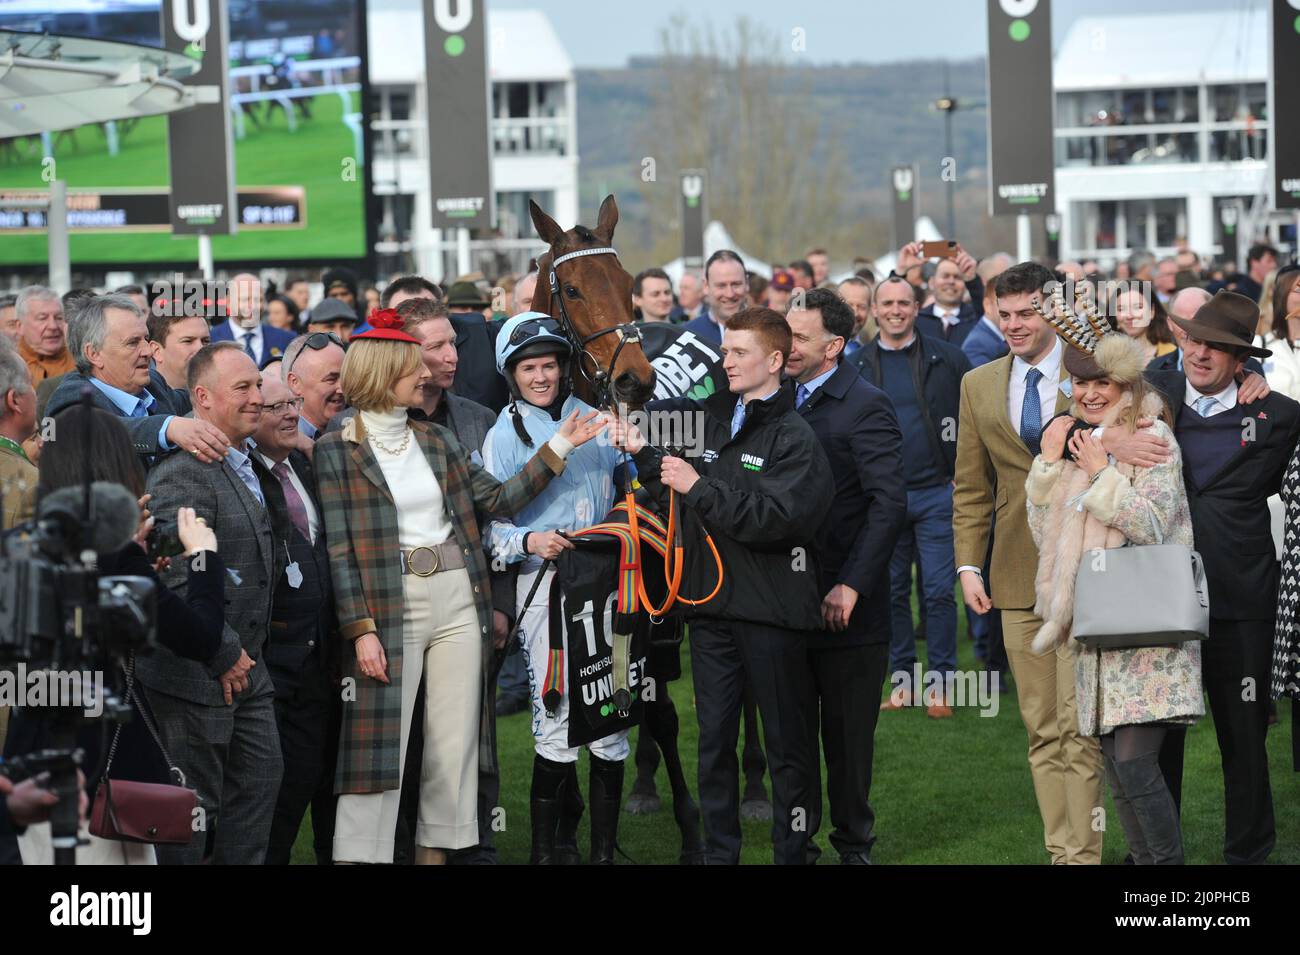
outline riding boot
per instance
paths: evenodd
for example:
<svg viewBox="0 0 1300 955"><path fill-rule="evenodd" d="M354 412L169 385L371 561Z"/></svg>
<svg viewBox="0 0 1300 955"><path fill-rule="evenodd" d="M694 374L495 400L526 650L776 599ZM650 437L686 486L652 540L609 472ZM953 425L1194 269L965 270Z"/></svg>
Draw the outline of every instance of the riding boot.
<svg viewBox="0 0 1300 955"><path fill-rule="evenodd" d="M1134 865L1150 865L1152 860L1142 829L1140 821L1124 789L1121 781L1116 771L1113 757L1105 754L1104 759L1107 780L1115 807L1129 848L1129 852Z"/></svg>
<svg viewBox="0 0 1300 955"><path fill-rule="evenodd" d="M1150 857L1150 865L1183 865L1184 858L1179 815L1159 765L1157 753L1148 753L1129 760L1115 760L1114 767L1140 826Z"/></svg>
<svg viewBox="0 0 1300 955"><path fill-rule="evenodd" d="M566 773L559 797L560 806L559 821L555 845L556 863L562 865L581 865L581 858L576 839L578 827L585 808L580 789L577 772L577 762L566 764Z"/></svg>
<svg viewBox="0 0 1300 955"><path fill-rule="evenodd" d="M556 836L560 810L560 793L567 771L564 765L535 755L530 802L532 841L530 865L556 865L555 851Z"/></svg>
<svg viewBox="0 0 1300 955"><path fill-rule="evenodd" d="M591 835L590 858L592 865L613 865L624 776L624 765L622 761L606 761L592 754L589 785L589 798L591 813Z"/></svg>

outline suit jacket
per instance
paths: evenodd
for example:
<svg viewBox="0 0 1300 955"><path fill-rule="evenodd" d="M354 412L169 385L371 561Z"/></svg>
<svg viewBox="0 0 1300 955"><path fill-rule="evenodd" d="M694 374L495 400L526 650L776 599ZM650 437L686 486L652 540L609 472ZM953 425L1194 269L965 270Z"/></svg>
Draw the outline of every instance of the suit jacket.
<svg viewBox="0 0 1300 955"><path fill-rule="evenodd" d="M388 659L391 684L384 685L361 674L353 649L343 647L343 676L352 678L356 698L345 706L335 788L338 793L380 792L399 788L403 611L403 585L398 544L398 513L378 463L367 441L360 415L356 415L339 432L328 433L316 443L313 457L325 524L340 636L349 641L369 632L377 633ZM477 517L480 512L509 517L540 492L564 464L546 445L510 481L499 483L486 469L470 460L470 454L447 429L426 422L412 421L413 439L423 451L442 492L456 542L461 546L475 595L483 652L479 759L481 773L496 770L492 689L489 685L492 648L491 585Z"/></svg>
<svg viewBox="0 0 1300 955"><path fill-rule="evenodd" d="M177 403L176 393L156 371L150 369L150 382L145 389L155 397L155 403L148 416L140 418L124 417L120 409L98 388L91 385L91 396L93 405L121 419L131 437L133 448L138 454L146 456L146 466L153 464L152 456L168 453L161 447L162 429L168 416L182 416L186 414ZM51 417L81 401L81 389L89 380L79 372L74 371L65 375L46 405L45 415Z"/></svg>
<svg viewBox="0 0 1300 955"><path fill-rule="evenodd" d="M1186 379L1181 372L1148 373L1147 377L1162 393L1175 415L1175 435L1182 447L1185 484L1191 511L1195 544L1204 561L1212 618L1228 620L1273 620L1277 610L1278 564L1271 532L1268 497L1280 491L1285 470L1300 437L1300 404L1277 392L1251 404L1239 406L1243 435L1241 447L1202 485L1195 484L1188 460L1188 447L1182 446L1180 422L1196 412L1184 406Z"/></svg>
<svg viewBox="0 0 1300 955"><path fill-rule="evenodd" d="M39 472L37 468L24 456L4 446L0 446L0 496L3 502L3 509L0 513L0 530L7 530L33 517Z"/></svg>
<svg viewBox="0 0 1300 955"><path fill-rule="evenodd" d="M965 340L978 324L983 312L982 306L984 289L983 281L977 276L965 284L969 297L969 301L962 301L958 311L958 321L955 325L947 326L935 314L933 305L927 306L919 311L916 323L918 331L933 339L942 340L958 348L962 347Z"/></svg>
<svg viewBox="0 0 1300 955"><path fill-rule="evenodd" d="M296 336L292 333L263 322L261 326L262 341L261 352L255 360L259 368L270 358L280 356ZM228 320L213 325L211 329L211 341L234 341L235 337Z"/></svg>
<svg viewBox="0 0 1300 955"><path fill-rule="evenodd" d="M902 435L891 402L885 392L863 380L854 364L842 360L837 369L798 410L813 430L826 453L836 487L830 508L816 536L822 596L839 583L857 590L859 597L846 632L823 632L810 640L813 647L838 647L887 642L890 638L889 561L906 516L907 498L901 458Z"/></svg>
<svg viewBox="0 0 1300 955"><path fill-rule="evenodd" d="M175 523L178 507L192 506L214 531L227 572L225 596L225 624L221 646L206 666L180 657L161 647L140 658L137 670L142 683L150 689L206 706L225 706L224 697L218 678L234 665L243 649L255 661L260 659L267 638L276 569L275 545L271 520L265 508L225 462L204 463L185 453L164 458L149 474L148 490L153 496L151 508L159 522ZM162 576L163 584L177 591L187 584L188 570L185 560L176 560ZM250 691L269 678L265 666L256 666L250 674Z"/></svg>
<svg viewBox="0 0 1300 955"><path fill-rule="evenodd" d="M496 415L509 401L509 392L504 378L496 369L495 344L502 322L485 322L480 313L468 314L454 313L448 316L456 333L455 342L458 354L458 364L452 388L456 394L486 407Z"/></svg>
<svg viewBox="0 0 1300 955"><path fill-rule="evenodd" d="M721 346L722 330L719 325L714 322L705 310L700 315L686 323L682 328L686 331L690 331L703 340L717 346Z"/></svg>
<svg viewBox="0 0 1300 955"><path fill-rule="evenodd" d="M1033 455L1012 426L1007 409L1013 356L1009 355L970 371L962 380L958 431L953 520L956 566L984 567L994 515L997 522L990 569L991 600L997 609L1021 609L1033 607L1036 601L1034 583L1038 567L1038 553L1028 527L1025 485ZM1055 412L1067 410L1071 399L1058 389ZM1053 415L1044 407L1044 424ZM1061 381L1068 380L1063 367Z"/></svg>
<svg viewBox="0 0 1300 955"><path fill-rule="evenodd" d="M961 347L972 367L978 367L1003 356L1009 353L1009 349L1004 338L994 332L982 319L977 322L966 337Z"/></svg>

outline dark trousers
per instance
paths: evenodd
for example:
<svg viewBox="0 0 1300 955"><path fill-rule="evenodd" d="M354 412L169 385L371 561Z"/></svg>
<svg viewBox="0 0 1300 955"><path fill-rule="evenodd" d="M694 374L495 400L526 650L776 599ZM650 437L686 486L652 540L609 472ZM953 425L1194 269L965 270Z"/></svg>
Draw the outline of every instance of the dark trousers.
<svg viewBox="0 0 1300 955"><path fill-rule="evenodd" d="M1275 823L1267 760L1266 738L1274 627L1274 621L1224 621L1211 619L1210 637L1202 646L1204 683L1214 721L1223 766L1225 793L1225 861L1230 864L1253 864L1264 862L1275 844ZM1254 686L1245 685L1248 678Z"/></svg>
<svg viewBox="0 0 1300 955"><path fill-rule="evenodd" d="M815 691L810 726L813 736L813 799L809 825L809 858L821 854L813 839L820 828L822 809L820 775L816 758L820 723L820 749L824 753L832 830L828 839L842 858L854 853L869 856L874 840L874 813L869 802L873 766L874 734L879 713L879 701L888 670L889 646L885 643L840 648L818 642L809 648L808 656Z"/></svg>
<svg viewBox="0 0 1300 955"><path fill-rule="evenodd" d="M1202 645L1202 677L1214 722L1223 767L1225 800L1225 862L1232 864L1255 864L1264 862L1275 844L1275 823L1267 761L1266 739L1274 621L1230 621L1211 618L1209 638ZM1180 805L1185 731L1168 733L1160 754L1160 765L1176 803Z"/></svg>
<svg viewBox="0 0 1300 955"><path fill-rule="evenodd" d="M696 618L688 625L699 731L698 785L709 864L738 864L741 846L737 744L745 685L748 678L762 719L764 741L772 785L774 860L779 864L805 864L815 758L809 719L813 689L807 655L807 634L801 631L709 618Z"/></svg>
<svg viewBox="0 0 1300 955"><path fill-rule="evenodd" d="M321 668L318 653L311 653L298 673L292 675L271 669L272 680L278 687L275 700L275 714L284 765L284 774L276 801L266 859L268 865L287 865L307 807L312 806L313 843L318 864L330 864L332 859L333 801L333 755L337 753L339 713L332 712L341 709L341 698L334 692ZM331 738L331 725L335 731Z"/></svg>

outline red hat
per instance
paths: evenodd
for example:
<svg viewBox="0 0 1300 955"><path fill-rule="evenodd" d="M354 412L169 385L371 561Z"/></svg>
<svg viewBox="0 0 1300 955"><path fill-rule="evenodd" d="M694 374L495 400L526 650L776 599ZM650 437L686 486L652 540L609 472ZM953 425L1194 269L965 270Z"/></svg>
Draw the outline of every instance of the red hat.
<svg viewBox="0 0 1300 955"><path fill-rule="evenodd" d="M406 322L395 309L389 308L374 311L367 320L371 327L366 331L351 336L350 343L365 339L398 341L421 345L422 341L401 330Z"/></svg>
<svg viewBox="0 0 1300 955"><path fill-rule="evenodd" d="M795 283L793 275L788 271L781 269L776 269L773 273L770 285L773 288L782 291L792 291L795 287Z"/></svg>

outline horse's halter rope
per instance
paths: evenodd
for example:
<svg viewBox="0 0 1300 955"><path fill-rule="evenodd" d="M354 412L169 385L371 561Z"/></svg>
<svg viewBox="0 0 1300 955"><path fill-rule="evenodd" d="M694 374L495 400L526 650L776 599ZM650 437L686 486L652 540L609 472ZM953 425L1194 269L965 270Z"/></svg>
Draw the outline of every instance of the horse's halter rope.
<svg viewBox="0 0 1300 955"><path fill-rule="evenodd" d="M560 289L556 270L558 266L572 259L591 255L608 254L618 256L613 247L598 247L568 252L554 259L549 268L549 278L552 312L574 352L575 364L579 372L592 388L596 406L604 407L610 404L613 374L622 349L629 342L641 343L642 339L640 331L633 323L620 324L602 328L583 338L579 335L568 314ZM610 333L618 333L620 340L614 351L607 368L602 369L599 362L585 346L592 341ZM588 373L588 361L595 372Z"/></svg>

